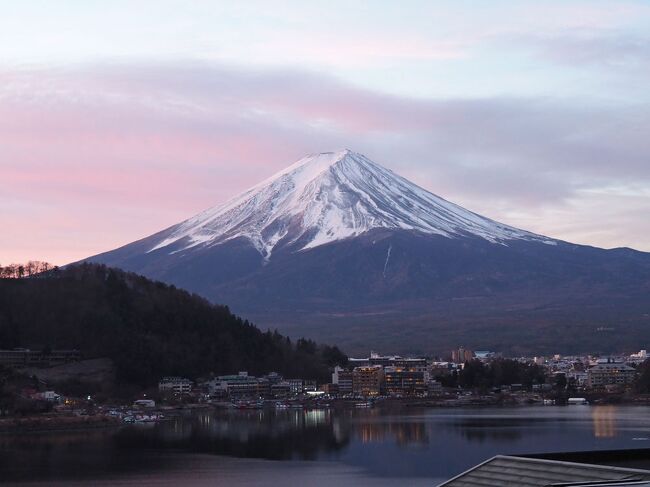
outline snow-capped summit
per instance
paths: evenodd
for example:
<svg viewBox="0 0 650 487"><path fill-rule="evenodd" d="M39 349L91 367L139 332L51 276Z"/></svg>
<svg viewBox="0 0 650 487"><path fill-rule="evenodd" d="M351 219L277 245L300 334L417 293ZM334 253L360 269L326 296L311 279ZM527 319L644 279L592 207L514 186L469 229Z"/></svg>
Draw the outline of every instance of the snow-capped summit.
<svg viewBox="0 0 650 487"><path fill-rule="evenodd" d="M579 335L578 345L587 342L595 349L621 349L650 338L647 315L650 304L650 255L628 249L605 250L547 238L496 222L459 207L423 189L355 152L347 151L309 155L237 197L177 225L121 247L84 259L137 273L194 292L214 302L223 303L265 328L276 329L290 336L313 338L328 344L334 342L351 351L386 345L398 353L430 354L432 345L443 351L463 342L472 346L519 350L527 342L551 350ZM626 323L614 334L593 333L596 327L611 327L613 323Z"/></svg>
<svg viewBox="0 0 650 487"><path fill-rule="evenodd" d="M307 156L224 204L211 208L171 228L149 251L163 249L173 244L172 253L200 246L213 246L241 236L249 239L265 258L269 258L276 246L294 244L301 250L356 236L377 228L409 230L448 237L465 236L477 236L494 243L506 243L509 239L532 240L554 243L551 239L511 227L481 216L436 196L359 154L346 149L338 152L327 152Z"/></svg>

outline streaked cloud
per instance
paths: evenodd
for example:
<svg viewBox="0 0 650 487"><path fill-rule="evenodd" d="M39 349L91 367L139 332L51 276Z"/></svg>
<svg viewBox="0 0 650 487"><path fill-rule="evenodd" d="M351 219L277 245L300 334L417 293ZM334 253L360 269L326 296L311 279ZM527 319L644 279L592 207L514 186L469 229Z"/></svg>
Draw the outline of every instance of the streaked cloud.
<svg viewBox="0 0 650 487"><path fill-rule="evenodd" d="M642 0L493 1L487 2L410 0L406 2L332 0L327 2L269 1L226 2L165 0L115 1L0 2L0 225L11 230L0 232L0 261L38 258L64 263L135 240L226 199L307 153L350 147L412 179L428 189L486 215L547 235L602 246L624 245L650 250L649 90L650 4Z"/></svg>
<svg viewBox="0 0 650 487"><path fill-rule="evenodd" d="M243 69L203 62L91 65L52 69L6 69L0 73L0 164L3 182L0 201L12 232L1 237L2 251L17 258L47 258L61 263L106 250L150 234L238 193L307 153L349 147L410 178L430 190L488 216L555 237L603 246L627 245L650 250L650 236L645 210L649 210L650 166L646 160L650 149L650 112L643 102L623 106L586 104L581 100L546 97L501 97L470 99L420 99L390 95L354 86L330 75L296 70ZM20 242L49 242L40 255Z"/></svg>

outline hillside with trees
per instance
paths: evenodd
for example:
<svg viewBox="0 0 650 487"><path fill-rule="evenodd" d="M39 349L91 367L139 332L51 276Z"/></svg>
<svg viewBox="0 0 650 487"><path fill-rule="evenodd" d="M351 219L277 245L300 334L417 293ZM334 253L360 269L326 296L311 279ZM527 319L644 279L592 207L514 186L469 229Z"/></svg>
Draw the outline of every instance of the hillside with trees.
<svg viewBox="0 0 650 487"><path fill-rule="evenodd" d="M244 369L255 375L277 370L286 376L325 379L333 365L346 362L347 358L336 346L318 345L310 340L300 339L294 342L274 331L263 332L247 321L232 314L226 306L213 305L201 297L159 282L101 265L84 264L63 269L47 269L30 277L0 278L0 350L21 347L36 349L79 349L85 358L106 357L114 360L118 382L149 386L165 375L180 375L194 378L211 374L235 373Z"/></svg>

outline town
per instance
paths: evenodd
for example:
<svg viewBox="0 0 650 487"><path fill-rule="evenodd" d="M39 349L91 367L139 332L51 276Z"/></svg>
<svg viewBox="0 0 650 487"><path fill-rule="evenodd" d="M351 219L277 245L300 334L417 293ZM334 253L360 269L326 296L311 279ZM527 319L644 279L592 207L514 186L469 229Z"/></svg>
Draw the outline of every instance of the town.
<svg viewBox="0 0 650 487"><path fill-rule="evenodd" d="M553 403L588 402L586 398L571 398L570 394L581 393L596 401L620 401L633 395L641 377L640 367L648 357L645 350L626 356L568 356L503 358L498 353L460 349L451 352L447 360L381 355L372 351L367 358L350 358L346 367L335 366L330 382L322 384L298 378L285 378L274 372L261 377L252 377L246 371L233 375L219 376L194 384L186 378L170 377L162 379L159 385L159 392L171 392L175 395L190 395L217 403L228 399L235 404L250 406L250 400L312 399L316 398L366 400L356 406L376 403L383 399L438 399L438 402L418 403L431 405L494 404L505 397L518 404L549 401ZM635 394L633 399L637 400L643 396Z"/></svg>
<svg viewBox="0 0 650 487"><path fill-rule="evenodd" d="M245 372L201 378L162 377L157 386L136 393L130 399L105 397L94 394L96 389L84 389L81 381L71 390L70 381L61 384L62 390L56 389L56 383L42 379L54 370L74 366L78 368L85 363L79 350L0 350L0 429L80 427L113 425L128 422L158 421L178 410L197 408L279 409L296 408L310 409L351 407L355 408L378 407L517 405L540 404L548 405L622 403L650 403L650 363L646 350L626 355L598 356L544 356L506 358L495 352L470 350L460 347L443 358L405 357L371 352L367 358L349 358L347 363L333 367L330 382L320 383L312 379L284 377L275 371L257 377Z"/></svg>

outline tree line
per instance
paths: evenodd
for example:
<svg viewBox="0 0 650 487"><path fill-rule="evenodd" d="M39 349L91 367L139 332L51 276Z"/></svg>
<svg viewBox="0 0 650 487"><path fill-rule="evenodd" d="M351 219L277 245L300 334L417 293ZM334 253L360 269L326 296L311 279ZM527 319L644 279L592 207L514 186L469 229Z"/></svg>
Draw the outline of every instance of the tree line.
<svg viewBox="0 0 650 487"><path fill-rule="evenodd" d="M155 282L138 275L96 264L82 264L47 273L37 279L0 279L0 348L24 347L34 349L79 349L85 358L108 357L115 363L118 381L145 386L153 384L165 375L182 375L192 379L211 374L228 374L246 370L255 375L276 371L288 377L325 380L334 365L347 363L347 358L337 347L319 344L307 339L299 339L295 342L275 331L262 331L247 321L231 313L227 306L214 305L203 298L160 282Z"/></svg>
<svg viewBox="0 0 650 487"><path fill-rule="evenodd" d="M487 391L492 388L497 388L505 385L520 384L526 389L530 390L533 384L544 384L546 377L543 367L529 363L523 363L516 360L502 358L486 363L476 359L466 362L460 371L447 376L441 376L437 378L445 387L460 387L466 389L478 389Z"/></svg>
<svg viewBox="0 0 650 487"><path fill-rule="evenodd" d="M47 262L34 260L31 260L25 263L14 263L4 266L0 265L0 278L11 279L17 279L34 276L54 270L59 268Z"/></svg>
<svg viewBox="0 0 650 487"><path fill-rule="evenodd" d="M436 377L445 387L460 387L466 389L477 389L486 391L492 388L497 388L504 385L521 384L523 388L530 390L534 384L543 384L547 380L544 368L533 363L526 363L511 359L497 359L488 363L484 363L476 359L474 359L465 363L461 371L448 375L441 375ZM650 394L650 358L635 367L637 371L635 379L631 385L632 389L639 394ZM554 378L552 385L554 390L576 392L578 387L574 379L567 379L563 373Z"/></svg>

